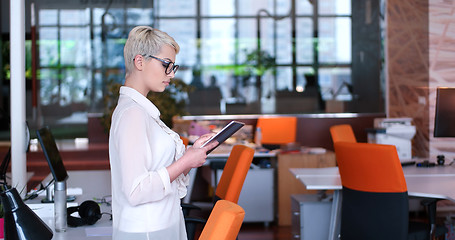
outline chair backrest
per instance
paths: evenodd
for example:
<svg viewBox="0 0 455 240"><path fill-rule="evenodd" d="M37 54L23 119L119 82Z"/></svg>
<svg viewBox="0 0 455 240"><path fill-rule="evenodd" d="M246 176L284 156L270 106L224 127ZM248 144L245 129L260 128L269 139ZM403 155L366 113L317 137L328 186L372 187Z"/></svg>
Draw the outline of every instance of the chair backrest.
<svg viewBox="0 0 455 240"><path fill-rule="evenodd" d="M359 143L337 142L335 146L336 159L338 164L341 178L343 186L354 190L372 192L403 192L407 191L406 183L400 161L395 146L391 145L387 145L366 143Z"/></svg>
<svg viewBox="0 0 455 240"><path fill-rule="evenodd" d="M184 142L182 143L186 146L184 147L187 147L189 143L189 139L186 137L180 136L180 139Z"/></svg>
<svg viewBox="0 0 455 240"><path fill-rule="evenodd" d="M246 176L251 165L252 160L254 155L254 149L247 147L243 145L235 145L231 151L216 189L215 193L216 197L236 203L238 202L239 196L243 186Z"/></svg>
<svg viewBox="0 0 455 240"><path fill-rule="evenodd" d="M342 192L341 229L340 228L341 239L406 239L408 231L409 212L407 188L401 164L395 146L365 143L334 142L336 156L343 188Z"/></svg>
<svg viewBox="0 0 455 240"><path fill-rule="evenodd" d="M357 142L357 141L352 128L351 125L347 124L343 124L339 125L334 125L330 127L330 131L333 143L342 141L345 142Z"/></svg>
<svg viewBox="0 0 455 240"><path fill-rule="evenodd" d="M242 225L245 213L244 209L238 205L229 201L225 200L220 200L216 202L216 203L200 235L199 240L235 240L239 232Z"/></svg>
<svg viewBox="0 0 455 240"><path fill-rule="evenodd" d="M261 144L285 144L292 143L296 141L297 122L297 117L262 117L258 118L256 127L261 127Z"/></svg>

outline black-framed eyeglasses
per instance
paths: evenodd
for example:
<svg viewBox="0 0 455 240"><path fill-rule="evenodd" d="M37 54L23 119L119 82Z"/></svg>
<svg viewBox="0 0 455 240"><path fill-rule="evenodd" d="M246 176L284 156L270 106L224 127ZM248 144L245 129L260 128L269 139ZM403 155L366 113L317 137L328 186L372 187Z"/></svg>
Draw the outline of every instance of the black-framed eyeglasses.
<svg viewBox="0 0 455 240"><path fill-rule="evenodd" d="M165 67L165 71L166 75L169 75L173 70L174 74L176 73L179 67L179 65L175 65L175 63L171 61L167 61L157 57L150 55L148 57L155 59L161 62L162 62L163 67Z"/></svg>

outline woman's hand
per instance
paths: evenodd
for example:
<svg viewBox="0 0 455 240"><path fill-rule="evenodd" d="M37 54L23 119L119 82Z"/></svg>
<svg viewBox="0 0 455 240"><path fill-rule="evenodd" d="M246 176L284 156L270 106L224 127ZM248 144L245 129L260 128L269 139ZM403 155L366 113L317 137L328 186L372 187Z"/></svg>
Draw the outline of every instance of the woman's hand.
<svg viewBox="0 0 455 240"><path fill-rule="evenodd" d="M191 168L196 168L202 166L206 161L207 155L207 151L217 146L219 142L213 142L203 147L199 147L210 138L210 136L202 138L202 137L195 142L202 141L196 145L196 144L186 150L184 154L180 159L169 166L167 168L170 178L171 182L175 180L181 173L187 174Z"/></svg>
<svg viewBox="0 0 455 240"><path fill-rule="evenodd" d="M209 133L201 136L194 142L193 147L199 148L209 139L216 134L214 133Z"/></svg>
<svg viewBox="0 0 455 240"><path fill-rule="evenodd" d="M193 144L193 147L188 148L185 153L180 160L184 161L185 163L186 169L195 168L202 166L206 161L207 155L207 151L213 148L217 145L217 142L213 142L215 143L211 143L206 146L202 147L195 147Z"/></svg>

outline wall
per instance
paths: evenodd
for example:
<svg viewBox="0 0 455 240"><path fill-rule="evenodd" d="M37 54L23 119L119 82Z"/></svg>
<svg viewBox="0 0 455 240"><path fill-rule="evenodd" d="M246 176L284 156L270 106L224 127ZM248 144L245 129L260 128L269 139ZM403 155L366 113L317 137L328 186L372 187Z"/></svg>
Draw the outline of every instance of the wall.
<svg viewBox="0 0 455 240"><path fill-rule="evenodd" d="M455 138L433 138L436 90L437 86L455 87L455 0L387 0L387 51L386 56L388 80L388 117L412 117L417 128L417 134L414 139L413 146L414 155L421 157L430 157L431 160L435 160L437 155L442 154L446 155L446 161L451 161L455 156Z"/></svg>
<svg viewBox="0 0 455 240"><path fill-rule="evenodd" d="M455 87L455 0L430 0L429 13L429 64L429 90L430 105L429 108L430 156L435 159L437 154L444 154L446 157L446 162L455 158L455 138L433 138L434 119L436 92L436 87Z"/></svg>
<svg viewBox="0 0 455 240"><path fill-rule="evenodd" d="M429 78L428 67L429 69L429 63L428 8L428 0L388 0L386 18L387 25L386 48L387 80L387 116L391 118L396 117L411 117L416 125L417 131L413 144L413 156L428 157L429 153L429 94L428 90Z"/></svg>

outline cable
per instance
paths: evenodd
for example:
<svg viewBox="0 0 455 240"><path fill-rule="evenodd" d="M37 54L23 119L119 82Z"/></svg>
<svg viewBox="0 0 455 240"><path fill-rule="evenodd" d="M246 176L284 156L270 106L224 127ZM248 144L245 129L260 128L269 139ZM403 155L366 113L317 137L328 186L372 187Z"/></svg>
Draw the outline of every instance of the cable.
<svg viewBox="0 0 455 240"><path fill-rule="evenodd" d="M106 204L107 206L111 206L111 195L105 195L107 196L103 196L102 198L93 198L95 202L99 203L100 204ZM109 197L109 201L108 199Z"/></svg>
<svg viewBox="0 0 455 240"><path fill-rule="evenodd" d="M41 192L47 189L50 185L51 184L56 180L52 179L51 182L50 180L46 186L43 186L42 181L40 184L40 189L38 190L36 190L26 195L24 199L22 200L25 201L36 198Z"/></svg>

